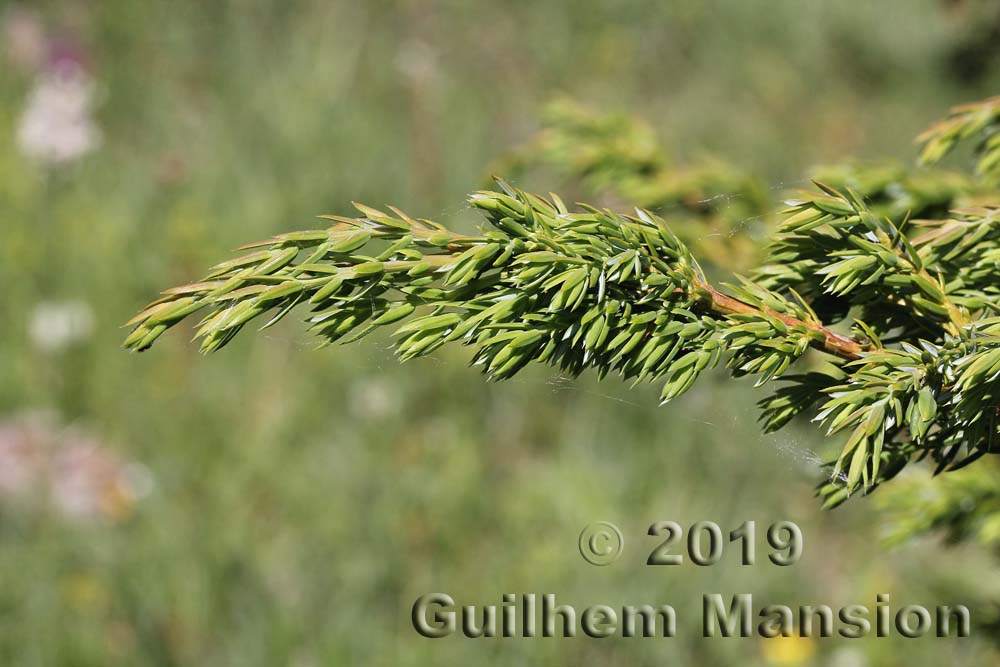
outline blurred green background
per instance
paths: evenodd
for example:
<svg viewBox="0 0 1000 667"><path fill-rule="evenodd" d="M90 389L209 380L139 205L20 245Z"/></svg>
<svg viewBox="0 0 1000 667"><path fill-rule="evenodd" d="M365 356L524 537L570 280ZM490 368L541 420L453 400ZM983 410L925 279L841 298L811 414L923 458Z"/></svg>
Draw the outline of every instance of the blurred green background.
<svg viewBox="0 0 1000 667"><path fill-rule="evenodd" d="M880 665L997 664L1000 657L986 636L963 639L702 640L697 623L702 593L753 592L757 603L873 604L882 591L901 603L971 603L974 593L1000 590L995 559L971 546L946 547L933 539L885 549L879 514L866 498L824 514L811 494L825 446L806 424L774 436L760 436L748 382L708 381L668 407L657 408L657 388L561 378L539 367L506 384L486 384L458 348L400 367L383 337L320 352L291 320L260 336L244 336L212 359L198 356L183 328L144 356L121 352L122 323L163 287L192 280L236 245L279 232L316 226L315 214L348 212L350 200L393 205L461 228L475 223L462 198L485 183L487 165L533 134L544 102L565 93L599 109L629 111L652 123L669 152L681 158L709 151L765 178L775 192L802 185L809 165L846 159L912 158L915 134L955 103L1000 92L996 12L989 2L740 0L700 2L425 2L421 0L168 2L0 2L0 231L0 665L404 665L531 664ZM668 602L678 607L681 635L674 639L426 640L415 635L408 616L417 595L445 591L464 604L498 604L502 592L551 593L574 605ZM806 556L794 567L737 567L733 552L717 567L647 568L650 522L715 520L728 530L745 521L795 520L805 532ZM627 539L624 558L606 569L590 566L577 554L577 534L597 519L617 522ZM558 185L540 181L517 184L539 192Z"/></svg>

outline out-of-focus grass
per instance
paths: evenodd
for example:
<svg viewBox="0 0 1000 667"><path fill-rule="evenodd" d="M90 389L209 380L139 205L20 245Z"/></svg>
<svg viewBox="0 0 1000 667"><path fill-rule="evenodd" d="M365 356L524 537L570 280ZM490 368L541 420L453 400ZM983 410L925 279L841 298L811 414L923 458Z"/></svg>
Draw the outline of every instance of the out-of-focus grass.
<svg viewBox="0 0 1000 667"><path fill-rule="evenodd" d="M982 580L988 567L977 554L928 544L882 551L872 509L863 499L824 515L810 495L819 443L807 428L772 437L758 435L750 390L745 383L710 382L668 408L656 409L656 391L608 382L555 380L546 368L504 385L485 385L459 349L399 368L382 339L316 353L294 324L243 339L210 360L198 357L181 330L141 357L121 353L119 325L163 286L190 280L234 245L272 233L314 225L313 214L344 211L351 199L392 204L455 224L470 224L461 197L483 183L482 166L531 133L541 102L566 91L597 107L628 108L646 116L681 155L709 149L762 174L777 188L795 184L813 162L912 153L911 136L953 102L996 91L996 72L960 83L948 65L966 21L929 1L640 3L208 2L44 2L37 5L48 26L80 42L101 89L102 148L73 167L50 172L20 155L13 139L31 78L11 67L0 68L0 314L0 412L7 416L43 407L98 434L124 457L145 465L155 485L127 519L109 524L78 522L15 505L0 507L0 663L21 665L192 664L664 664L769 664L761 641L701 641L696 623L702 592L753 592L764 602L874 603L875 592L929 605L938 601L933 572L964 570ZM498 603L502 592L551 592L576 605L669 602L679 608L682 636L673 640L420 640L408 623L413 599L428 591L447 591L463 603ZM644 528L657 519L720 522L796 520L806 533L806 557L795 567L651 568L641 564L654 545ZM937 664L958 654L964 664L988 664L984 644L895 639L826 640L806 646L804 664ZM48 353L31 342L27 325L38 303L70 299L88 303L97 324L87 341ZM575 551L580 528L600 518L620 524L628 541L624 560L604 569L588 566Z"/></svg>

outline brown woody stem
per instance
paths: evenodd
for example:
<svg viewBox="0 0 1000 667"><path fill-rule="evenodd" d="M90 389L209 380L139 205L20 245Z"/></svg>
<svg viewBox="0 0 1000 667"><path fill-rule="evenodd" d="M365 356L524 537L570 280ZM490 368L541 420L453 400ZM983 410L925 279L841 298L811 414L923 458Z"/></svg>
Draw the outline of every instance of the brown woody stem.
<svg viewBox="0 0 1000 667"><path fill-rule="evenodd" d="M860 358L863 348L860 343L849 337L839 334L821 326L790 317L767 308L758 308L745 303L723 293L706 283L702 283L698 286L709 294L711 302L710 306L713 311L722 314L756 314L763 313L779 320L790 327L802 326L823 335L823 340L814 344L816 348L847 360L854 360Z"/></svg>

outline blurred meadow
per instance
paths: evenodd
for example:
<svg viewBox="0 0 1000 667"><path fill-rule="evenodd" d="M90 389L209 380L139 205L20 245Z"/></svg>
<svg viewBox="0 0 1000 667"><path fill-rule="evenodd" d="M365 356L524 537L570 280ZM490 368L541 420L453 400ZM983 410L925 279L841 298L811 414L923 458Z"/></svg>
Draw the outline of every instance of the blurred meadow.
<svg viewBox="0 0 1000 667"><path fill-rule="evenodd" d="M463 197L486 184L489 166L534 134L544 104L557 95L644 118L678 161L710 153L763 178L773 196L807 184L810 165L850 160L913 159L913 137L953 104L1000 92L1000 16L992 3L956 0L627 2L229 1L44 0L0 3L0 315L0 665L653 665L992 665L1000 655L982 632L971 639L702 640L697 625L702 594L753 592L757 603L866 604L885 591L902 604L967 603L1000 589L996 559L969 545L952 548L932 539L883 548L881 515L868 498L822 513L812 491L828 449L807 424L773 436L760 436L750 383L719 378L658 409L658 388L531 369L509 383L487 384L459 348L401 366L383 337L316 352L293 318L260 336L243 336L211 359L199 356L186 326L143 355L122 352L123 323L164 286L185 283L242 242L317 225L317 213L348 213L351 200L396 207L462 228L477 224ZM410 608L419 594L446 591L462 604L499 604L502 592L551 593L574 605L672 603L682 625L677 639L480 640L419 638L410 625ZM724 528L794 519L805 534L805 557L793 566L647 568L650 522L716 520ZM618 523L627 541L622 561L596 569L576 553L579 530L597 519ZM560 184L544 175L516 185L542 193Z"/></svg>

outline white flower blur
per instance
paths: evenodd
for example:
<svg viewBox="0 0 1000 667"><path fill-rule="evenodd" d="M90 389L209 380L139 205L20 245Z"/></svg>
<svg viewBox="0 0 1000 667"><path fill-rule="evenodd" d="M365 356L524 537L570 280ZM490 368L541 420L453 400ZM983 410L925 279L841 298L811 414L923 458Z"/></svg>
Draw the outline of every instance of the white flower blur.
<svg viewBox="0 0 1000 667"><path fill-rule="evenodd" d="M99 147L102 139L101 133L92 116L95 99L95 85L93 79L80 64L69 60L63 60L53 67L46 69L37 76L18 124L16 141L19 149L27 157L44 165L54 167L72 163Z"/></svg>
<svg viewBox="0 0 1000 667"><path fill-rule="evenodd" d="M42 302L36 305L30 317L28 331L30 340L39 349L46 352L55 352L87 339L92 334L95 324L95 318L89 305L81 301L62 301L60 302Z"/></svg>

